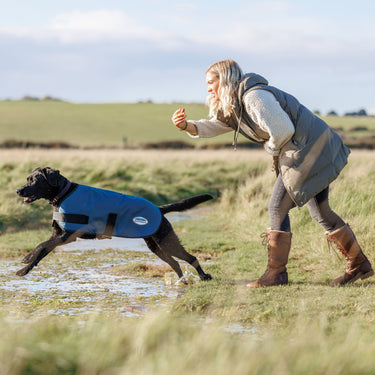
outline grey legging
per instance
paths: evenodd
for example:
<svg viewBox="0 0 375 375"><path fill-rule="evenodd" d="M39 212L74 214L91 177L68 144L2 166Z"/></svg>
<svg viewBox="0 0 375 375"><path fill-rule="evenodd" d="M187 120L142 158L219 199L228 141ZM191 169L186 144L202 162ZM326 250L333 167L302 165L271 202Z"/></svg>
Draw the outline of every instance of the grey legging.
<svg viewBox="0 0 375 375"><path fill-rule="evenodd" d="M276 181L269 204L269 211L271 223L271 229L289 232L291 231L289 216L289 210L296 206L288 194L285 188L280 175L279 175ZM312 218L322 225L326 231L332 231L345 225L344 221L334 212L331 209L328 202L329 186L307 202L307 207Z"/></svg>

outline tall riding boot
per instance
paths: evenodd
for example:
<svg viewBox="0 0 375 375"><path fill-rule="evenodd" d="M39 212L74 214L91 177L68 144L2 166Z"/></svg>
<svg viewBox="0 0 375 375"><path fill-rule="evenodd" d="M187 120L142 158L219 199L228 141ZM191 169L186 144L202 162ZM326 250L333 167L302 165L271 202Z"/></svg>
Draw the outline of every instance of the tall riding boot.
<svg viewBox="0 0 375 375"><path fill-rule="evenodd" d="M365 279L375 274L367 258L363 253L357 241L355 236L350 227L347 224L342 227L331 232L326 232L326 234L328 241L333 241L337 247L344 256L347 262L347 267L344 275L335 279L331 283L332 286L337 286L352 283L358 279Z"/></svg>
<svg viewBox="0 0 375 375"><path fill-rule="evenodd" d="M288 261L288 257L291 245L291 239L293 233L267 229L267 234L266 234L268 245L268 264L265 273L258 279L247 284L247 287L253 287L251 288L279 285L283 285L288 283L288 277L286 269L286 265Z"/></svg>

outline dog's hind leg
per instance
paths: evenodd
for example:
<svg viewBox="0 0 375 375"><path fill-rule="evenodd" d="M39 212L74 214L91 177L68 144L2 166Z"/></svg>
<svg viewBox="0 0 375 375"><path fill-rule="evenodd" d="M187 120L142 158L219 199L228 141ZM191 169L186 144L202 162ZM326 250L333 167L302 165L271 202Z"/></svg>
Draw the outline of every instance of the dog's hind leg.
<svg viewBox="0 0 375 375"><path fill-rule="evenodd" d="M183 247L173 229L168 232L169 233L164 236L160 239L156 240L159 246L163 253L172 256L176 257L187 262L197 270L199 276L203 280L208 280L212 279L211 275L204 272L199 263L196 257L188 253Z"/></svg>
<svg viewBox="0 0 375 375"><path fill-rule="evenodd" d="M178 262L174 259L168 254L166 253L161 249L159 247L157 243L153 238L149 237L144 239L149 249L160 258L171 266L171 267L177 274L179 278L183 277L183 273Z"/></svg>

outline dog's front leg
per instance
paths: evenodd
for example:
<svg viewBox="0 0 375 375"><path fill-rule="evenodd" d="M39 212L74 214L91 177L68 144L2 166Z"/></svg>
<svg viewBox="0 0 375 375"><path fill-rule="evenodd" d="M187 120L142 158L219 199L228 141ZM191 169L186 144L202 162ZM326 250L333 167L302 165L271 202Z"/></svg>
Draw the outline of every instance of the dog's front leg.
<svg viewBox="0 0 375 375"><path fill-rule="evenodd" d="M28 265L15 273L19 276L24 276L34 268L41 260L58 246L64 244L74 241L78 237L71 232L64 232L63 234L57 237L52 236L50 239L38 245L35 249L25 256L22 262Z"/></svg>

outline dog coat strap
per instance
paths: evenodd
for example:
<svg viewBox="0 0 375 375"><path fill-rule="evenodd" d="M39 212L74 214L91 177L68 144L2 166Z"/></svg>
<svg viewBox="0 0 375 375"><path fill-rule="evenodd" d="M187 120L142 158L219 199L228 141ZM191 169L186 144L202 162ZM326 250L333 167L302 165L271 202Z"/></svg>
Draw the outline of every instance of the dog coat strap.
<svg viewBox="0 0 375 375"><path fill-rule="evenodd" d="M114 230L117 218L117 214L113 213L109 213L105 229L104 234L106 236L112 237L113 231Z"/></svg>
<svg viewBox="0 0 375 375"><path fill-rule="evenodd" d="M85 225L89 223L89 217L86 215L65 213L57 211L53 211L53 220L60 221L58 222L63 222L75 224L80 224Z"/></svg>

